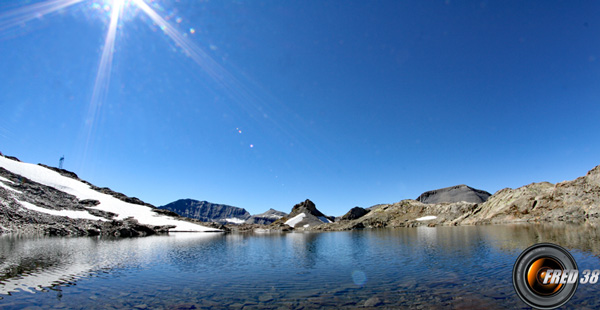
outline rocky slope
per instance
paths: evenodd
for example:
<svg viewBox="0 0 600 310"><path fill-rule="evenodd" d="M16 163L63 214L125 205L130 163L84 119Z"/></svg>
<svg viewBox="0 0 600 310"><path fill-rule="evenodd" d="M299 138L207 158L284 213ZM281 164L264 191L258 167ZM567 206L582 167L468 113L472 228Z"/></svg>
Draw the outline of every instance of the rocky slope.
<svg viewBox="0 0 600 310"><path fill-rule="evenodd" d="M168 214L136 198L132 198L105 188L99 188L79 179L76 174L65 170L39 165L23 163L14 158L0 157L0 233L35 233L51 235L102 235L125 236L141 236L167 232L171 230L190 231L214 231L219 230L183 220L173 214Z"/></svg>
<svg viewBox="0 0 600 310"><path fill-rule="evenodd" d="M245 224L261 224L266 225L270 224L283 217L288 215L287 213L280 211L275 210L271 208L267 211L263 213L259 214L253 215L245 221Z"/></svg>
<svg viewBox="0 0 600 310"><path fill-rule="evenodd" d="M536 223L600 223L600 165L590 170L586 175L575 180L562 182L555 185L547 182L534 183L515 189L506 188L497 192L482 203L461 202L423 203L416 200L404 200L394 204L378 205L369 208L370 212L360 217L353 219L344 219L334 223L315 226L313 230L345 230L361 228L396 227L408 227L424 225L432 226L439 225L463 225L517 223L523 222Z"/></svg>
<svg viewBox="0 0 600 310"><path fill-rule="evenodd" d="M206 201L201 201L190 199L181 199L157 208L171 211L188 218L196 219L203 222L215 222L224 224L227 223L241 224L252 216L245 209L227 205L211 203Z"/></svg>
<svg viewBox="0 0 600 310"><path fill-rule="evenodd" d="M314 230L347 230L363 228L405 227L411 227L425 225L433 226L438 225L449 225L458 224L457 220L468 214L472 213L478 206L479 204L463 202L435 204L427 204L414 200L404 200L393 204L378 205L371 208L369 212L359 217L349 220L345 219L329 224L325 224L313 227Z"/></svg>
<svg viewBox="0 0 600 310"><path fill-rule="evenodd" d="M463 184L425 192L419 196L416 200L421 202L430 204L441 203L447 203L460 202L462 201L472 203L483 203L492 195L485 191L473 188Z"/></svg>
<svg viewBox="0 0 600 310"><path fill-rule="evenodd" d="M465 224L500 223L521 222L571 222L576 223L600 221L600 166L596 166L584 176L571 181L565 181L554 185L548 182L534 183L515 189L506 188L499 191L478 207L473 213L468 215L460 223Z"/></svg>

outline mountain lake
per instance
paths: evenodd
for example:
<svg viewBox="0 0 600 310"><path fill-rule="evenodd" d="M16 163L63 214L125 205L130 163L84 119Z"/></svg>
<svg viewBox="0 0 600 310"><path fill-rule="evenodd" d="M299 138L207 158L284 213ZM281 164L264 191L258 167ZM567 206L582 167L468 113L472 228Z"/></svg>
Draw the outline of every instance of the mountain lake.
<svg viewBox="0 0 600 310"><path fill-rule="evenodd" d="M338 232L246 233L180 233L131 239L91 238L0 236L0 309L271 309L372 308L461 309L529 308L517 297L512 284L512 268L519 254L530 245L540 242L552 242L567 248L575 258L580 269L600 269L600 230L593 226L496 225L492 226L424 227L388 229L372 229ZM600 308L599 285L580 285L573 297L564 308Z"/></svg>

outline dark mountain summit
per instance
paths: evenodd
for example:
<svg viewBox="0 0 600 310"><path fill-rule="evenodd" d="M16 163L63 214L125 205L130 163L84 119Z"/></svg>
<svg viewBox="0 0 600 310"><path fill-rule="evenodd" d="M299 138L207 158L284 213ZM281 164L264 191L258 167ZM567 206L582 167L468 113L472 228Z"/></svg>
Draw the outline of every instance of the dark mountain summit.
<svg viewBox="0 0 600 310"><path fill-rule="evenodd" d="M158 208L168 210L176 213L182 216L195 219L206 222L235 223L241 223L250 218L252 216L245 209L222 204L216 204L205 201L201 201L190 199L181 199Z"/></svg>
<svg viewBox="0 0 600 310"><path fill-rule="evenodd" d="M327 216L325 215L318 210L313 202L308 199L300 203L295 205L292 209L291 213L287 216L280 219L275 222L275 224L283 223L292 227L301 227L305 228L311 226L316 226L325 223L330 223L335 221L335 217Z"/></svg>
<svg viewBox="0 0 600 310"><path fill-rule="evenodd" d="M482 190L472 188L466 185L465 184L428 191L420 195L416 200L426 204L441 203L451 203L465 201L463 202L478 203L484 203L492 194Z"/></svg>
<svg viewBox="0 0 600 310"><path fill-rule="evenodd" d="M357 206L353 208L349 211L343 216L342 215L341 220L352 220L357 219L365 215L371 211Z"/></svg>

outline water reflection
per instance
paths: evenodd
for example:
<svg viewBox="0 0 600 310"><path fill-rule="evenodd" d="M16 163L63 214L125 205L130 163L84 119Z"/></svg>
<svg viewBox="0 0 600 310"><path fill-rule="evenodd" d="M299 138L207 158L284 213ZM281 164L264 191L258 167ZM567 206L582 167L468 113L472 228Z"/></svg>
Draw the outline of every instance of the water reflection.
<svg viewBox="0 0 600 310"><path fill-rule="evenodd" d="M522 250L536 242L553 242L572 250L581 267L596 269L600 251L598 227L593 226L547 226L513 225L508 226L427 227L320 233L229 234L202 234L186 233L131 239L0 237L0 306L7 309L17 309L30 305L70 308L131 308L144 306L151 308L190 307L203 308L265 308L282 306L288 308L315 308L326 307L351 308L362 307L369 298L376 296L382 305L390 307L428 307L437 306L466 307L523 307L513 291L511 279L512 265ZM573 305L600 306L592 292L593 286L581 287L572 301ZM38 293L43 290L51 293Z"/></svg>
<svg viewBox="0 0 600 310"><path fill-rule="evenodd" d="M186 247L195 242L207 242L220 234L174 234L166 238L115 239L42 237L0 236L0 256L2 260L0 264L0 294L7 295L21 290L29 292L72 282L79 278L101 272L109 272L116 269L131 268L138 269L151 264L155 261L157 256L162 255L165 247Z"/></svg>

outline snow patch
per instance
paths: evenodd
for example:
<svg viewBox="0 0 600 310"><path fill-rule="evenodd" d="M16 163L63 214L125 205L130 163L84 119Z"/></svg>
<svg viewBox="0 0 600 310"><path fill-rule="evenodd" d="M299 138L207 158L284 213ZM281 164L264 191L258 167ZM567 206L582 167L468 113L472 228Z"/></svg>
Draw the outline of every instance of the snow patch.
<svg viewBox="0 0 600 310"><path fill-rule="evenodd" d="M288 225L292 227L293 227L301 221L306 217L306 215L305 213L301 213L290 219L285 222L284 224Z"/></svg>
<svg viewBox="0 0 600 310"><path fill-rule="evenodd" d="M14 182L1 176L0 177L0 181L2 181L8 183L14 184Z"/></svg>
<svg viewBox="0 0 600 310"><path fill-rule="evenodd" d="M325 217L323 216L319 216L318 219L323 222L326 223L331 223L331 221Z"/></svg>
<svg viewBox="0 0 600 310"><path fill-rule="evenodd" d="M422 221L433 220L437 218L437 216L426 216L422 217L415 219L418 221Z"/></svg>
<svg viewBox="0 0 600 310"><path fill-rule="evenodd" d="M225 220L225 221L230 222L236 224L241 224L245 222L245 220L237 218L228 218L226 219Z"/></svg>
<svg viewBox="0 0 600 310"><path fill-rule="evenodd" d="M22 192L14 189L1 182L0 183L0 187L2 187L10 191L17 193L22 194Z"/></svg>
<svg viewBox="0 0 600 310"><path fill-rule="evenodd" d="M82 219L107 221L106 219L99 217L93 215L85 211L63 210L53 210L39 207L32 204L28 202L15 200L24 207L30 210L47 214L72 218Z"/></svg>
<svg viewBox="0 0 600 310"><path fill-rule="evenodd" d="M261 217L275 219L279 219L283 217L284 216L273 214L268 214L266 215L256 215L257 217Z"/></svg>
<svg viewBox="0 0 600 310"><path fill-rule="evenodd" d="M306 228L310 226L309 224L302 225L304 226L302 227Z"/></svg>
<svg viewBox="0 0 600 310"><path fill-rule="evenodd" d="M88 185L78 180L66 177L54 171L38 165L14 161L0 156L0 166L16 174L20 175L38 183L48 186L75 196L80 200L89 199L100 201L100 204L90 208L101 210L118 214L117 219L123 220L129 217L135 218L139 223L153 226L172 225L176 227L169 231L187 231L192 232L215 231L219 230L175 219L171 217L153 212L152 208L146 206L128 203L118 199L110 195L98 192L94 190Z"/></svg>

